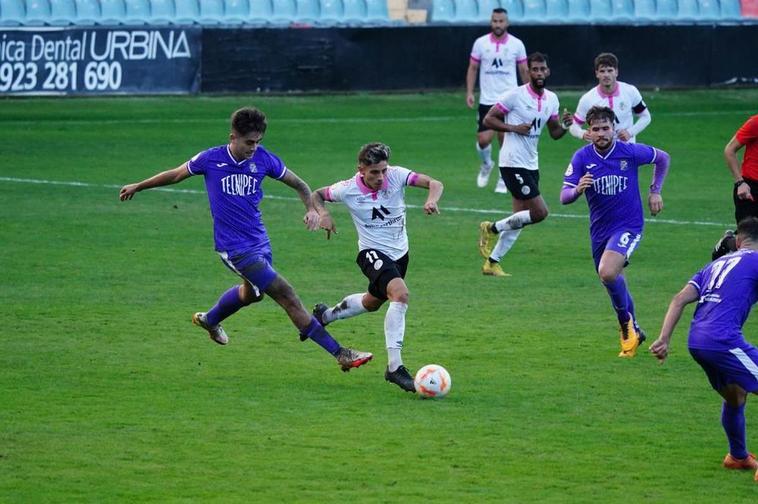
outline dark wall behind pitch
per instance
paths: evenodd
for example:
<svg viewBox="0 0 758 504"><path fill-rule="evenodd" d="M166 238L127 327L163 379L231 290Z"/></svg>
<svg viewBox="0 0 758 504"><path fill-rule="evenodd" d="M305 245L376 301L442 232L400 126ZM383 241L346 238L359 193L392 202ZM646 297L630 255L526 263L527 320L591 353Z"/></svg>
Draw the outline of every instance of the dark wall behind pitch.
<svg viewBox="0 0 758 504"><path fill-rule="evenodd" d="M202 92L403 90L462 87L473 40L489 30L486 26L425 26L413 27L274 29L203 29ZM549 54L552 73L549 85L587 87L595 82L591 61L598 52L611 51L619 57L621 78L642 87L710 86L722 84L735 78L740 82L758 84L758 25L717 26L713 25L671 26L566 25L542 26L512 26L510 31L524 41L528 52L539 51Z"/></svg>

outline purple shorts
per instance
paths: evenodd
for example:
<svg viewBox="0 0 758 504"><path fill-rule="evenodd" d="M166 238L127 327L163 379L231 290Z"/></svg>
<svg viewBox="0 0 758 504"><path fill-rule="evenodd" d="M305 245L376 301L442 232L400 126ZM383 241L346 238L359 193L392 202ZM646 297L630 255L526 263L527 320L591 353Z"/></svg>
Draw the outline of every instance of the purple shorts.
<svg viewBox="0 0 758 504"><path fill-rule="evenodd" d="M758 392L758 349L750 346L746 348L735 348L728 350L709 350L689 348L690 353L695 360L704 370L714 390L719 391L729 384L737 384L746 391L752 393Z"/></svg>
<svg viewBox="0 0 758 504"><path fill-rule="evenodd" d="M626 230L620 230L613 233L607 240L594 242L592 244L592 253L596 268L599 266L600 260L603 254L606 250L611 250L622 254L626 260L626 265L642 238L641 234L634 231Z"/></svg>
<svg viewBox="0 0 758 504"><path fill-rule="evenodd" d="M223 262L228 268L248 282L254 289L256 296L260 296L266 290L276 277L277 273L272 266L272 254L270 249L262 250L245 249L226 252L219 253Z"/></svg>

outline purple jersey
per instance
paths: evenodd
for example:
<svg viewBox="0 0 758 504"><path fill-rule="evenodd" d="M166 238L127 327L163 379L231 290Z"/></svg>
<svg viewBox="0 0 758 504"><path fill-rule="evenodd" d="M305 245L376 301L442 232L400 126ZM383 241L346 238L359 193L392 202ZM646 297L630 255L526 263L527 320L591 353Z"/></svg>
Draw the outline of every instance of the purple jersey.
<svg viewBox="0 0 758 504"><path fill-rule="evenodd" d="M634 144L616 141L605 155L599 154L592 143L576 151L564 177L564 186L576 187L584 174L590 172L593 177L593 184L584 191L588 203L590 216L590 235L593 243L603 242L616 232L622 230L638 234L642 231L644 223L642 203L638 184L639 166L653 163L656 158L656 151L653 147L643 144Z"/></svg>
<svg viewBox="0 0 758 504"><path fill-rule="evenodd" d="M188 171L193 175L203 175L209 200L211 214L213 218L215 248L218 252L252 248L262 250L270 248L270 241L263 223L258 205L263 197L262 183L265 176L281 179L288 169L279 158L259 145L252 158L237 162L231 154L228 145L211 148L198 154L187 162Z"/></svg>
<svg viewBox="0 0 758 504"><path fill-rule="evenodd" d="M749 314L752 307L758 300L758 251L743 249L724 256L709 264L692 277L689 283L697 289L700 296L690 328L688 343L689 348L712 350L730 350L736 348L746 349L751 347L743 337L741 329Z"/></svg>

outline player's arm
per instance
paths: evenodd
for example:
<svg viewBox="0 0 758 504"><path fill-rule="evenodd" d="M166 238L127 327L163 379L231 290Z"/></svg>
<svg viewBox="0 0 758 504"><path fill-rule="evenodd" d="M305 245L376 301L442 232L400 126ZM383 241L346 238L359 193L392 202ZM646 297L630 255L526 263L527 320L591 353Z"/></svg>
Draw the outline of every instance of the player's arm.
<svg viewBox="0 0 758 504"><path fill-rule="evenodd" d="M310 187L294 172L288 169L285 173L283 177L279 179L282 182L295 190L306 208L306 212L304 216L303 221L309 231L316 231L319 227L319 216L312 203Z"/></svg>
<svg viewBox="0 0 758 504"><path fill-rule="evenodd" d="M698 290L691 284L688 283L680 292L676 294L670 303L661 328L659 337L650 345L649 351L662 363L667 357L671 337L686 305L698 300L699 296Z"/></svg>
<svg viewBox="0 0 758 504"><path fill-rule="evenodd" d="M571 126L573 122L572 115L566 108L560 117L554 116L549 119L547 123L549 133L551 137L556 140L564 136Z"/></svg>
<svg viewBox="0 0 758 504"><path fill-rule="evenodd" d="M641 102L633 108L634 116L636 120L633 125L629 128L628 132L629 138L635 137L645 129L651 122L652 118L650 113L644 102Z"/></svg>
<svg viewBox="0 0 758 504"><path fill-rule="evenodd" d="M331 215L326 207L325 202L330 200L329 195L329 187L322 187L313 192L311 196L312 205L319 215L319 228L326 230L327 239L330 239L332 233L337 233L336 227Z"/></svg>
<svg viewBox="0 0 758 504"><path fill-rule="evenodd" d="M474 89L476 83L479 66L479 62L471 58L470 58L466 76L466 103L469 108L473 108L475 104L475 100Z"/></svg>
<svg viewBox="0 0 758 504"><path fill-rule="evenodd" d="M521 85L530 82L530 77L528 65L526 60L517 63L518 72L521 81Z"/></svg>
<svg viewBox="0 0 758 504"><path fill-rule="evenodd" d="M531 128L531 125L527 123L516 125L506 124L504 121L507 113L499 103L492 106L484 118L483 123L486 127L497 131L508 132L524 135L528 135Z"/></svg>
<svg viewBox="0 0 758 504"><path fill-rule="evenodd" d="M572 124L569 130L570 134L576 138L589 142L591 140L589 130L582 129L586 119L586 114L589 108L588 104L583 96L578 103L577 108L572 119Z"/></svg>
<svg viewBox="0 0 758 504"><path fill-rule="evenodd" d="M737 189L737 197L740 199L752 199L752 197L749 185L743 180L739 163L737 152L745 146L741 143L737 139L735 134L724 148L724 155L726 162L728 168L732 174L735 181L735 185Z"/></svg>
<svg viewBox="0 0 758 504"><path fill-rule="evenodd" d="M670 165L670 157L668 153L660 149L654 148L655 152L653 175L653 179L649 189L648 202L650 211L653 216L657 215L663 208L663 201L660 193Z"/></svg>
<svg viewBox="0 0 758 504"><path fill-rule="evenodd" d="M439 181L421 173L416 173L415 176L410 185L428 189L429 193L423 208L425 213L429 215L434 213L439 214L438 203L442 195L444 188L443 184Z"/></svg>
<svg viewBox="0 0 758 504"><path fill-rule="evenodd" d="M178 167L161 172L153 176L138 183L129 184L122 187L119 194L120 200L124 201L132 199L136 193L146 189L174 184L179 182L191 176L191 174L187 168L187 162Z"/></svg>

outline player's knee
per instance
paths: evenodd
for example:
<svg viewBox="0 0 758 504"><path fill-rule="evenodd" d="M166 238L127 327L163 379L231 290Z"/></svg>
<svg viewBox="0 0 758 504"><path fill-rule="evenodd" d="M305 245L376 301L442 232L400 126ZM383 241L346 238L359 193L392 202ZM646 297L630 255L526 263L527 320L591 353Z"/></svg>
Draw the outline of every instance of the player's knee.
<svg viewBox="0 0 758 504"><path fill-rule="evenodd" d="M388 299L392 302L398 302L408 304L409 300L409 293L407 289L403 290L399 290L398 292L393 292L391 296L388 292Z"/></svg>
<svg viewBox="0 0 758 504"><path fill-rule="evenodd" d="M240 286L240 291L239 293L241 302L246 306L257 302L261 301L263 297L263 293L258 291L248 284L246 283Z"/></svg>
<svg viewBox="0 0 758 504"><path fill-rule="evenodd" d="M538 223L546 219L549 213L547 207L541 207L543 208L532 209L530 212L530 217L533 223Z"/></svg>
<svg viewBox="0 0 758 504"><path fill-rule="evenodd" d="M598 271L598 275L601 281L605 284L609 284L614 282L618 276L618 272L614 270L616 269L610 268L606 268L601 265Z"/></svg>

